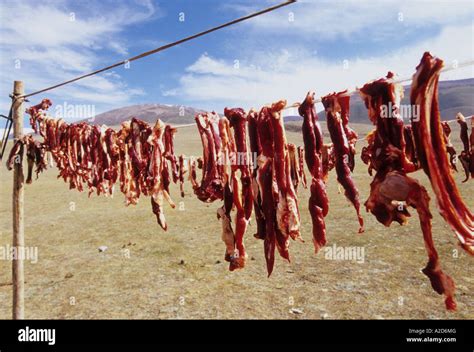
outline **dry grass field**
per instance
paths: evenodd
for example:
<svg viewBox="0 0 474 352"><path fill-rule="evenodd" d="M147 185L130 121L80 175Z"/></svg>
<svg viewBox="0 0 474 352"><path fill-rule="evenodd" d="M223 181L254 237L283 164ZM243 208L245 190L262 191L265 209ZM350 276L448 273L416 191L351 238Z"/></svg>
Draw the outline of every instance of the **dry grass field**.
<svg viewBox="0 0 474 352"><path fill-rule="evenodd" d="M453 233L439 215L430 185L422 171L413 175L422 181L432 196L434 238L445 271L453 277L457 285L458 312L445 311L443 299L432 290L428 279L420 272L427 260L416 211L410 210L413 216L407 226L402 227L396 224L387 229L363 210L367 231L360 236L354 209L338 191L335 173L331 173L329 182L330 212L326 219L329 245L364 247L364 263L324 259L324 250L315 256L311 239L311 221L307 208L309 190L300 188L299 195L304 243L292 242L290 246L291 264L277 256L274 274L267 279L262 242L254 238L255 224L251 224L245 237L249 257L246 269L229 273L227 263L223 261L224 245L220 238L221 225L216 218L216 210L221 204L203 204L194 197L188 183L186 197L180 200L177 186L173 186L172 195L180 209L164 208L170 230L164 233L157 224L147 198L142 198L138 206L124 207L122 194L117 192L113 198L97 197L69 190L66 184L56 178L57 170L50 169L31 185L26 185L25 200L25 234L27 246L38 246L39 262L25 264L26 285L25 289L26 317L36 319L119 319L123 318L146 319L436 319L474 319L474 261L457 246ZM11 245L11 196L12 174L2 165L0 169L0 246ZM11 319L11 263L2 259L0 266L0 319ZM199 136L195 128L179 129L176 139L177 153L198 155L202 153ZM367 199L371 179L358 155L354 178L363 202ZM459 172L455 177L470 208L474 209L474 181L461 185L462 176ZM288 140L302 145L301 133L288 132ZM457 125L453 125L453 138L458 151L459 145ZM367 131L369 125L354 125L356 131ZM109 250L99 253L99 246L107 246Z"/></svg>

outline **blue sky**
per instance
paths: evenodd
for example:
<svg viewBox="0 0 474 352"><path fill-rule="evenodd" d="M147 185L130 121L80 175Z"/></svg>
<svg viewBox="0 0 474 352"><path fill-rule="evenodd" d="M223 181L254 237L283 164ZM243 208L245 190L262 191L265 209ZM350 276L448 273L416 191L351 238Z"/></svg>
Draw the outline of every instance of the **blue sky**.
<svg viewBox="0 0 474 352"><path fill-rule="evenodd" d="M474 2L470 1L301 1L274 12L132 63L129 69L120 68L34 98L31 103L48 96L57 104L93 104L97 113L128 105L143 103L160 103L191 106L221 112L225 106L257 107L285 97L290 103L301 100L311 88L319 95L356 86L383 75L390 69L402 76L411 75L424 51L429 50L445 60L447 66L474 58L473 34ZM0 64L1 68L0 97L1 110L5 113L9 105L8 97L14 79L24 80L27 91L32 91L123 59L259 9L275 4L280 1L156 0L102 1L18 1L2 0L0 15ZM442 79L474 78L473 66L443 74ZM17 17L16 27L8 20L13 16ZM179 21L180 13L184 13L185 21Z"/></svg>

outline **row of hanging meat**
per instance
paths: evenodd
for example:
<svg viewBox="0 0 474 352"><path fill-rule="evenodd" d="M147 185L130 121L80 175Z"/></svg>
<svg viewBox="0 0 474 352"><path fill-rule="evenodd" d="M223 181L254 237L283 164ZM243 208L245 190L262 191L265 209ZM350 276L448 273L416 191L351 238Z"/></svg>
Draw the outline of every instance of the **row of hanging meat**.
<svg viewBox="0 0 474 352"><path fill-rule="evenodd" d="M360 212L360 197L351 175L355 164L355 145L359 136L349 125L349 94L345 91L322 97L331 143L325 144L315 107L315 93L309 92L298 108L302 121L303 146L295 146L287 141L282 113L286 106L284 100L247 112L240 108L225 109L224 114L209 113L199 114L195 119L202 143L203 155L197 158L174 155L174 138L177 129L158 121L153 127L135 118L122 124L118 131L102 126L93 126L84 122L71 124L47 116L46 112L52 103L47 99L28 109L31 125L44 141L38 142L29 134L16 142L11 151L7 164L9 168L21 163L25 149L28 163L27 183L32 181L33 165L37 175L53 162L70 188L82 191L86 186L91 193L111 195L117 182L128 204L136 204L141 194L149 196L159 225L166 230L167 226L163 211L164 199L174 208L169 189L171 183L179 183L182 197L186 172L196 197L203 202L224 201L216 214L222 224L222 238L225 244L225 258L231 270L244 268L247 256L243 240L252 217L255 221L256 229L255 237L262 240L268 275L273 271L276 251L283 259L290 260L289 249L290 240L302 240L300 213L302 208L297 196L298 185L311 188L307 206L312 220L312 238L316 252L327 243L325 219L330 208L326 187L329 171L335 167L338 181L355 210L360 233L364 231L364 222ZM442 271L432 237L428 192L417 180L406 175L421 168L430 177L440 213L456 234L460 244L468 253L474 254L474 234L473 215L463 201L452 176L453 160L448 131L445 124L441 123L438 108L437 87L442 61L425 53L414 77L410 97L411 103L422 107L420 117L406 126L398 111L404 92L392 73L381 79L367 83L359 90L375 129L367 137L368 146L363 148L361 156L371 175L375 172L366 208L386 227L394 221L404 225L410 215L408 207L413 207L419 215L429 261L423 272L428 276L435 291L444 294L447 308L455 309L453 280ZM468 170L467 176L474 177L473 132L470 143L460 121L464 149L461 160ZM394 115L388 118L382 112L384 106L395 106ZM304 163L309 171L310 179L306 179ZM197 169L201 169L202 177L198 180ZM235 210L234 222L231 217L231 210Z"/></svg>

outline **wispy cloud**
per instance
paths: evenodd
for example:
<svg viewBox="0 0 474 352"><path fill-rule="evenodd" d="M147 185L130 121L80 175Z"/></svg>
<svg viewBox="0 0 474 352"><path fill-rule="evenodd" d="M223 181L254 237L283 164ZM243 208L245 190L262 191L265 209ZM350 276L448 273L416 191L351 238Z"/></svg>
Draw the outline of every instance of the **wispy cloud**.
<svg viewBox="0 0 474 352"><path fill-rule="evenodd" d="M472 1L468 0L445 1L421 0L386 0L380 1L358 0L299 0L298 2L282 10L259 17L246 23L247 27L253 28L262 34L285 34L298 32L301 36L313 41L338 39L342 37L354 39L361 35L365 40L378 40L387 36L397 36L400 30L416 31L417 28L435 25L450 25L471 22L474 12L474 6ZM246 13L256 10L256 5L247 1L230 4L223 4L222 9L226 11L232 10L237 12ZM276 1L267 1L272 4Z"/></svg>
<svg viewBox="0 0 474 352"><path fill-rule="evenodd" d="M49 1L39 4L35 1L6 2L0 12L0 66L2 70L2 77L0 81L0 102L4 110L8 108L8 95L11 90L13 80L24 80L28 91L33 91L116 61L118 56L124 58L128 55L127 43L121 38L121 34L131 25L149 20L160 16L160 9L147 0L137 0L130 2L120 1L112 3L108 2L97 2ZM95 104L98 111L129 102L134 96L144 94L143 90L130 88L119 75L118 71L112 74L104 74L87 79L71 86L47 94L57 101L65 100ZM11 21L11 16L15 16L15 21Z"/></svg>
<svg viewBox="0 0 474 352"><path fill-rule="evenodd" d="M445 60L447 66L467 60L472 60L472 42L473 24L468 25L446 27L435 37L406 47L394 48L386 55L360 58L356 57L349 58L346 62L342 60L329 61L313 55L313 53L303 48L293 51L282 49L277 52L256 51L251 55L237 63L231 60L225 60L204 54L195 62L187 68L186 72L181 78L178 86L165 93L200 102L209 108L220 109L227 105L238 105L246 108L257 107L284 97L291 103L302 100L308 90L316 90L317 94L322 95L335 91L362 85L368 81L385 75L390 69L403 77L411 77L424 51L429 51ZM473 66L443 74L442 79L456 79L474 76Z"/></svg>

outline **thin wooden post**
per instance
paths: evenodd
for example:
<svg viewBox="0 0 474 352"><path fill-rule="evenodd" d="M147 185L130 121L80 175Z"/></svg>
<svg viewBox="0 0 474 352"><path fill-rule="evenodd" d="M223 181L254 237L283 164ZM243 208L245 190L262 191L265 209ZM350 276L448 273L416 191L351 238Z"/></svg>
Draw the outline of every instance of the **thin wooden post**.
<svg viewBox="0 0 474 352"><path fill-rule="evenodd" d="M12 259L12 276L13 296L12 319L24 319L24 257L21 255L24 249L24 179L22 159L14 163L12 204L13 210L13 250L16 250L17 256ZM15 81L13 91L13 105L12 109L13 129L14 137L15 141L23 136L23 127L24 109L23 104L24 98L15 98L24 95L24 86L22 81Z"/></svg>

